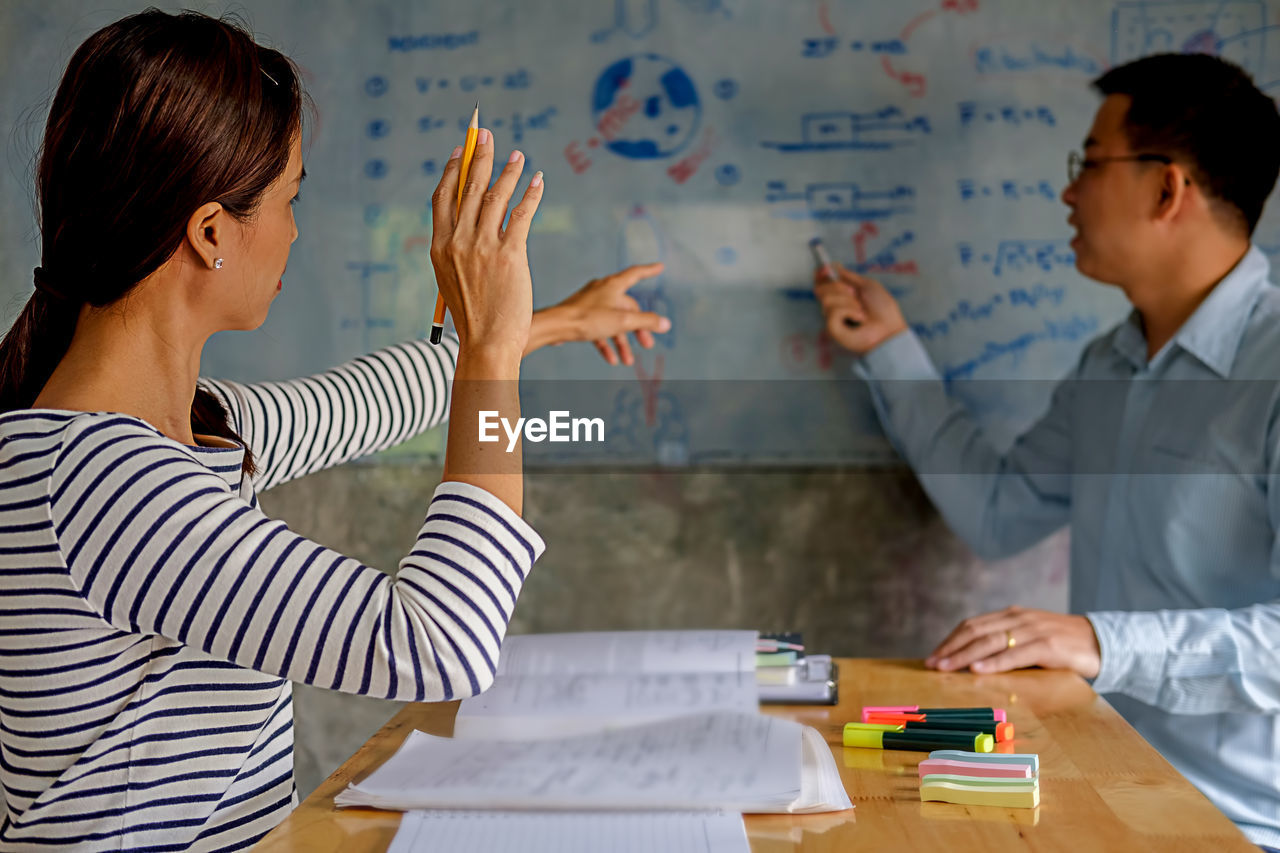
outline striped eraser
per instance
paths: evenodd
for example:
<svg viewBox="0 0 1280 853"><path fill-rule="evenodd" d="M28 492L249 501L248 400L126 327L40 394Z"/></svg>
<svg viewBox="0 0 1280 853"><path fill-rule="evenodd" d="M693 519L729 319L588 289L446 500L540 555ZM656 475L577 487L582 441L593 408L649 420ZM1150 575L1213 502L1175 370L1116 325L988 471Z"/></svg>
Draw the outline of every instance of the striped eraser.
<svg viewBox="0 0 1280 853"><path fill-rule="evenodd" d="M960 750L936 750L929 753L929 759L945 759L959 761L1022 765L1029 766L1033 776L1038 775L1039 769L1039 763L1038 754L1030 753L982 753Z"/></svg>
<svg viewBox="0 0 1280 853"><path fill-rule="evenodd" d="M930 774L950 774L970 777L1028 779L1032 778L1032 770L1030 764L996 763L936 758L930 758L920 762L918 769L920 778Z"/></svg>
<svg viewBox="0 0 1280 853"><path fill-rule="evenodd" d="M1012 808L1036 808L1039 804L1039 786L1037 780L993 779L974 780L956 776L930 775L921 781L920 794L922 802L934 801L970 805Z"/></svg>

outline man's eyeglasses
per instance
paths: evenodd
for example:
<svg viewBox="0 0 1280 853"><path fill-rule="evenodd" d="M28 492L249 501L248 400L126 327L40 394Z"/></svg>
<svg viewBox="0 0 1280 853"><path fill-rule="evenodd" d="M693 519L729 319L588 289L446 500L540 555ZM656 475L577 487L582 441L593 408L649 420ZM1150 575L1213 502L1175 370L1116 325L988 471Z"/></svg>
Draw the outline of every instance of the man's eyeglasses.
<svg viewBox="0 0 1280 853"><path fill-rule="evenodd" d="M1067 168L1069 183L1074 183L1085 169L1095 167L1108 162L1128 161L1137 162L1156 162L1168 165L1173 162L1172 158L1162 154L1148 153L1129 155L1122 155L1093 158L1087 158L1077 151L1072 151L1068 153Z"/></svg>

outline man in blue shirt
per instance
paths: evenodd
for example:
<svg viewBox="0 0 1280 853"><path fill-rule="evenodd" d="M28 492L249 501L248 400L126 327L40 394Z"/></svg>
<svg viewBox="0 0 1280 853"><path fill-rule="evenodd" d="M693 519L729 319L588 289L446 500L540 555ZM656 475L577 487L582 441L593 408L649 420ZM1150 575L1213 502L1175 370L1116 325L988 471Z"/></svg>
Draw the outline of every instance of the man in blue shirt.
<svg viewBox="0 0 1280 853"><path fill-rule="evenodd" d="M1280 847L1280 384L1280 291L1270 285L1268 260L1249 240L1280 169L1280 114L1239 68L1210 56L1162 55L1112 69L1093 83L1104 96L1081 155L1071 154L1065 200L1077 267L1084 275L1121 288L1135 308L1128 319L1088 345L1072 373L1055 389L1047 413L1004 453L994 448L960 404L948 399L937 371L888 292L875 281L838 268L838 279L816 284L830 337L861 357L856 369L869 381L882 424L950 526L983 557L994 558L1022 550L1064 525L1071 526L1070 615L1015 607L965 620L928 656L928 667L991 673L1026 666L1070 668L1087 678L1160 752L1259 844Z"/></svg>

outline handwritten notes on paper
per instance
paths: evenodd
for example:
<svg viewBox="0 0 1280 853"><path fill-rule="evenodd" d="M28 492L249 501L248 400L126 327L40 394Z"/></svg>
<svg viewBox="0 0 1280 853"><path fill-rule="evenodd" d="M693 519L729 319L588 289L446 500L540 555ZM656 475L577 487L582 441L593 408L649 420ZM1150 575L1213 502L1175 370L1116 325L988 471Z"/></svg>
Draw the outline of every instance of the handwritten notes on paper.
<svg viewBox="0 0 1280 853"><path fill-rule="evenodd" d="M433 808L718 809L746 812L788 812L811 805L797 802L802 790L803 725L770 716L720 713L692 716L600 734L536 741L490 741L441 738L413 731L397 753L360 784L350 786L335 799L337 805L405 809ZM828 749L825 758L835 768Z"/></svg>
<svg viewBox="0 0 1280 853"><path fill-rule="evenodd" d="M504 641L494 685L483 694L462 701L455 723L454 736L517 739L566 736L701 712L728 711L750 714L758 708L758 690L755 675L755 631L678 631L593 632L510 636Z"/></svg>
<svg viewBox="0 0 1280 853"><path fill-rule="evenodd" d="M493 686L481 695L464 700L455 722L454 737L483 737L513 739L562 736L660 720L680 715L708 711L756 712L758 703L758 687L753 673L684 673L592 674L497 677Z"/></svg>
<svg viewBox="0 0 1280 853"><path fill-rule="evenodd" d="M709 672L754 672L757 631L631 631L518 635L509 636L504 640L497 670L498 676L507 675Z"/></svg>

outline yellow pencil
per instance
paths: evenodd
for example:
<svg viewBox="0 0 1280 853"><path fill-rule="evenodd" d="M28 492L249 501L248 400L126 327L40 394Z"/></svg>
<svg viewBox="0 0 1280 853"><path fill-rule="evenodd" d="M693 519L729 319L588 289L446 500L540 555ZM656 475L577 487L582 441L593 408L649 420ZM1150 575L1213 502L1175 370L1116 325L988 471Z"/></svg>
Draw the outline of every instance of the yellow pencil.
<svg viewBox="0 0 1280 853"><path fill-rule="evenodd" d="M477 143L478 137L478 102L477 102L466 132L458 181L458 194L457 203L460 208L462 198L463 188L467 179ZM442 339L446 307L442 295L438 293L430 336L430 343L438 345Z"/></svg>

